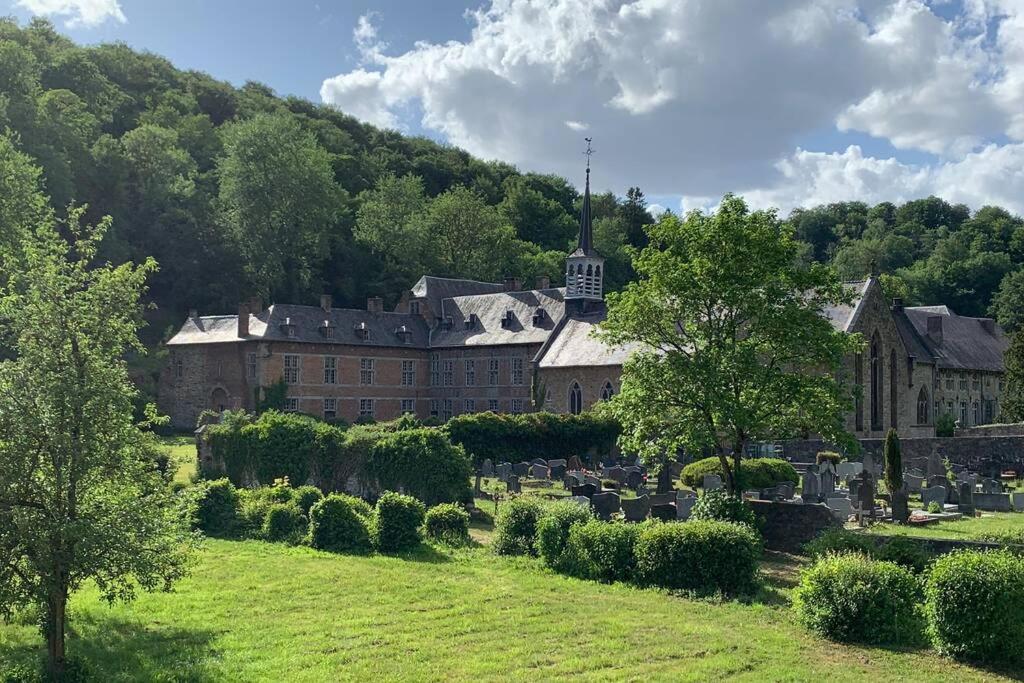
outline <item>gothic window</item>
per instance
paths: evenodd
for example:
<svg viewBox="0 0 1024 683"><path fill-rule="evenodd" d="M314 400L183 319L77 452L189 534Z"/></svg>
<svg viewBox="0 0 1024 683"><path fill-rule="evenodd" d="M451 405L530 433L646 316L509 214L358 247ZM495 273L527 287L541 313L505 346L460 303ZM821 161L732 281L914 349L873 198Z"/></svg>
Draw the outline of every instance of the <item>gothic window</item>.
<svg viewBox="0 0 1024 683"><path fill-rule="evenodd" d="M917 423L922 425L930 423L929 415L930 402L926 388L922 387L919 393L917 403Z"/></svg>
<svg viewBox="0 0 1024 683"><path fill-rule="evenodd" d="M895 349L890 352L890 376L889 380L890 388L890 427L894 429L898 429L898 395L899 391L898 384L898 376L897 355Z"/></svg>
<svg viewBox="0 0 1024 683"><path fill-rule="evenodd" d="M601 399L605 401L609 400L613 397L614 393L614 388L610 381L606 381L603 387L601 395Z"/></svg>
<svg viewBox="0 0 1024 683"><path fill-rule="evenodd" d="M601 275L601 267L602 266L598 265L595 267L595 271L594 273L596 277L600 277Z"/></svg>
<svg viewBox="0 0 1024 683"><path fill-rule="evenodd" d="M859 353L855 355L855 381L856 385L855 404L855 429L861 432L864 428L864 416L863 412L864 408L863 391L864 382L863 371L863 355Z"/></svg>
<svg viewBox="0 0 1024 683"><path fill-rule="evenodd" d="M870 369L871 391L871 430L881 432L883 415L882 410L882 375L881 344L878 333L876 331L872 338L870 346Z"/></svg>
<svg viewBox="0 0 1024 683"><path fill-rule="evenodd" d="M593 268L592 264L588 264L586 274L588 277L593 275Z"/></svg>
<svg viewBox="0 0 1024 683"><path fill-rule="evenodd" d="M578 264L577 267L577 273L578 275L582 275L583 273L583 266L582 264Z"/></svg>
<svg viewBox="0 0 1024 683"><path fill-rule="evenodd" d="M577 415L582 412L582 394L580 386L577 382L573 382L569 390L569 412L572 414Z"/></svg>

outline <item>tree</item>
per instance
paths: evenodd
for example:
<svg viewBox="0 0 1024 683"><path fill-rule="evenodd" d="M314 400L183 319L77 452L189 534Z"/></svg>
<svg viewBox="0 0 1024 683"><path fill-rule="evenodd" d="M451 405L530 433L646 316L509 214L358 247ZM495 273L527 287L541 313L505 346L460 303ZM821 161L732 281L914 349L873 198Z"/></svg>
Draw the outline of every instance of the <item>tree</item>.
<svg viewBox="0 0 1024 683"><path fill-rule="evenodd" d="M71 238L66 243L51 224L41 226L25 248L25 266L10 278L0 301L0 320L16 354L0 363L0 612L9 617L15 607L32 605L40 607L51 675L59 681L65 664L66 605L70 594L90 579L108 600L131 599L138 589L166 588L185 573L192 537L157 466L150 441L131 415L136 392L128 376L124 353L142 349L137 337L145 279L156 264L91 267L105 224L94 230L78 228L79 210L73 210L64 231Z"/></svg>
<svg viewBox="0 0 1024 683"><path fill-rule="evenodd" d="M1002 422L1024 422L1024 329L1019 329L1012 335L1010 345L1005 355L1006 377L1006 390L1002 402Z"/></svg>
<svg viewBox="0 0 1024 683"><path fill-rule="evenodd" d="M374 189L363 192L360 196L361 204L358 210L354 232L355 239L383 258L389 267L401 271L407 280L429 271L433 254L423 218L428 202L421 179L410 174L400 177L389 174L381 178Z"/></svg>
<svg viewBox="0 0 1024 683"><path fill-rule="evenodd" d="M21 248L36 226L52 221L52 212L45 197L41 193L41 172L28 156L18 151L9 136L0 135L0 182L0 282L5 281L7 274L15 269L20 260Z"/></svg>
<svg viewBox="0 0 1024 683"><path fill-rule="evenodd" d="M822 264L798 265L799 246L790 227L780 224L773 211L750 212L741 198L726 195L717 213L690 212L684 220L667 215L647 231L651 242L633 261L638 277L623 292L608 294L608 315L601 335L610 344L637 344L637 350L624 365L621 391L611 403L623 427L623 446L653 461L684 448L692 452L713 451L720 459L730 492L740 491L739 467L746 442L813 431L834 442L851 443L852 439L843 429L843 416L852 404L852 390L836 378L844 358L861 347L860 337L836 331L822 313L828 307L850 299L834 272Z"/></svg>
<svg viewBox="0 0 1024 683"><path fill-rule="evenodd" d="M458 186L432 199L423 219L430 243L438 258L442 275L483 280L497 280L507 273L514 263L513 256L521 250L522 242L516 238L514 230L504 222L496 208L486 204L480 196L463 186Z"/></svg>
<svg viewBox="0 0 1024 683"><path fill-rule="evenodd" d="M1024 328L1024 266L1004 276L989 308L989 313L994 316L1005 330L1011 332Z"/></svg>
<svg viewBox="0 0 1024 683"><path fill-rule="evenodd" d="M625 224L626 239L630 245L639 248L646 246L647 242L647 236L645 230L646 226L652 224L654 220L647 208L647 202L644 194L639 187L630 187L627 191L626 201L621 205L620 212Z"/></svg>

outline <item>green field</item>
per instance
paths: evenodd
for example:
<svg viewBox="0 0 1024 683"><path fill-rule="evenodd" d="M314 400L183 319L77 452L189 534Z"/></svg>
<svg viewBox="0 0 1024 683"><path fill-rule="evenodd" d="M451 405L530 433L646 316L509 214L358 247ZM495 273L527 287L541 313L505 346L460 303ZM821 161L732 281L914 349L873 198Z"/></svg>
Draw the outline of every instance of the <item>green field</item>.
<svg viewBox="0 0 1024 683"><path fill-rule="evenodd" d="M195 438L191 436L169 436L167 437L160 437L160 441L170 454L171 466L175 469L174 482L189 483L196 470L196 449Z"/></svg>
<svg viewBox="0 0 1024 683"><path fill-rule="evenodd" d="M980 541L992 534L1003 536L1013 534L1024 540L1024 513L1004 513L984 512L981 516L953 521L944 521L922 526L911 525L901 526L889 524L876 524L865 531L869 533L888 535L904 535L923 538L939 538L966 541Z"/></svg>
<svg viewBox="0 0 1024 683"><path fill-rule="evenodd" d="M146 594L130 605L106 606L90 588L72 599L70 652L84 659L100 681L539 680L576 676L586 680L853 680L867 677L885 680L1000 680L995 674L960 666L930 652L839 646L809 635L796 624L788 608L788 593L795 574L792 560L782 557L764 565L769 583L761 596L750 604L697 601L622 585L604 585L562 577L545 570L537 560L497 558L483 547L455 551L429 548L407 558L342 556L258 542L209 541L192 575L171 594ZM37 630L30 625L0 626L0 665L35 657L41 647Z"/></svg>

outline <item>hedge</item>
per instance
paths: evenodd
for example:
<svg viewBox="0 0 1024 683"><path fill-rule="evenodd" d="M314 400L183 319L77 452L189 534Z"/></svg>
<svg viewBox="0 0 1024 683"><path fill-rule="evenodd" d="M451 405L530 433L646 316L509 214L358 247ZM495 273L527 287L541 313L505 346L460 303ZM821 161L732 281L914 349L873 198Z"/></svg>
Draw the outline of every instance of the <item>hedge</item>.
<svg viewBox="0 0 1024 683"><path fill-rule="evenodd" d="M933 555L920 543L911 538L903 536L893 536L884 541L874 539L865 534L840 528L829 528L804 546L804 552L811 557L817 559L830 555L856 553L878 560L890 561L918 573L924 572L932 561Z"/></svg>
<svg viewBox="0 0 1024 683"><path fill-rule="evenodd" d="M561 560L568 540L570 529L573 525L586 523L594 518L589 508L570 501L561 501L552 504L545 510L543 516L537 523L536 540L536 549L546 565L558 571L562 566Z"/></svg>
<svg viewBox="0 0 1024 683"><path fill-rule="evenodd" d="M461 506L451 503L442 503L427 510L424 520L424 527L428 538L452 545L463 545L469 542L469 524L470 516Z"/></svg>
<svg viewBox="0 0 1024 683"><path fill-rule="evenodd" d="M698 499L691 510L690 520L713 520L740 523L748 526L757 533L758 526L756 517L750 504L738 497L730 495L722 490L705 491Z"/></svg>
<svg viewBox="0 0 1024 683"><path fill-rule="evenodd" d="M796 485L800 479L795 469L789 462L776 458L752 458L741 460L741 484L744 489L759 489L768 488L784 482L790 482ZM724 478L721 462L717 456L696 461L684 467L680 477L682 482L692 488L703 486L704 475L718 475Z"/></svg>
<svg viewBox="0 0 1024 683"><path fill-rule="evenodd" d="M352 497L336 494L331 494L315 504L310 511L309 542L312 547L333 552L352 553L365 553L371 551L371 542L369 520L359 506L352 503Z"/></svg>
<svg viewBox="0 0 1024 683"><path fill-rule="evenodd" d="M535 542L538 522L544 511L540 503L532 499L520 497L510 500L500 507L495 524L493 547L495 553L502 555L536 555Z"/></svg>
<svg viewBox="0 0 1024 683"><path fill-rule="evenodd" d="M634 547L646 524L631 524L623 522L605 522L594 519L583 524L574 524L570 527L565 547L559 562L562 571L574 577L605 582L626 581L634 577L636 562Z"/></svg>
<svg viewBox="0 0 1024 683"><path fill-rule="evenodd" d="M472 500L472 491L469 482L473 472L471 462L462 447L454 445L438 430L430 428L418 428L380 436L371 449L366 468L368 476L383 489L394 490L403 490L429 506L444 502L468 502Z"/></svg>
<svg viewBox="0 0 1024 683"><path fill-rule="evenodd" d="M393 492L386 492L378 499L373 515L371 530L373 545L380 552L396 552L410 549L419 545L422 539L420 529L424 519L425 509L423 503L413 497Z"/></svg>
<svg viewBox="0 0 1024 683"><path fill-rule="evenodd" d="M744 524L706 520L681 523L646 524L635 544L636 576L639 583L673 589L682 589L701 594L717 594L733 595L750 593L756 588L758 564L761 551L760 540L752 529Z"/></svg>

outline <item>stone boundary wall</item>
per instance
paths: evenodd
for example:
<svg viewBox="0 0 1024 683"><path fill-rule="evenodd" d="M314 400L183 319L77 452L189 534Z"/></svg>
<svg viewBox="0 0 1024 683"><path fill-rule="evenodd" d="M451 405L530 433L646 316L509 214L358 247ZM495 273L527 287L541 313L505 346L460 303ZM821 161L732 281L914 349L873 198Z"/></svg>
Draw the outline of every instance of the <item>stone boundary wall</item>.
<svg viewBox="0 0 1024 683"><path fill-rule="evenodd" d="M956 437L965 436L1024 436L1024 423L1007 423L1005 424L997 424L969 427L957 430Z"/></svg>
<svg viewBox="0 0 1024 683"><path fill-rule="evenodd" d="M840 522L824 504L799 504L751 500L750 502L756 515L762 520L761 531L766 549L801 554L803 545L816 537L826 529L841 526Z"/></svg>
<svg viewBox="0 0 1024 683"><path fill-rule="evenodd" d="M927 459L934 451L952 464L986 476L998 476L1000 471L1010 469L1024 473L1024 436L962 436L946 438L937 437L900 439L904 465L919 458ZM841 450L835 446L821 440L795 440L782 442L783 457L798 463L814 462L816 454L822 450ZM881 463L884 439L861 439L860 443L864 451L873 453L876 464Z"/></svg>

